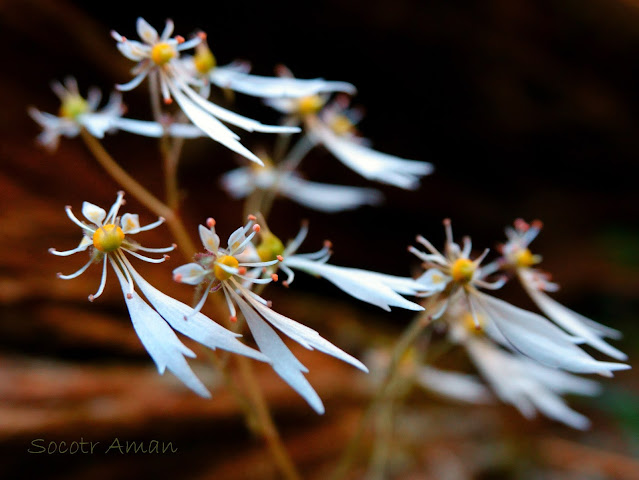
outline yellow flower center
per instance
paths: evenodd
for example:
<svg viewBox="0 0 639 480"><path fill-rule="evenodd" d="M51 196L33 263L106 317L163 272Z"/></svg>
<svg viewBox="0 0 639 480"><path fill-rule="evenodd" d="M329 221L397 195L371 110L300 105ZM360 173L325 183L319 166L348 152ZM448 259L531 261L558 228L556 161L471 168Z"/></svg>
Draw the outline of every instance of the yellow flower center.
<svg viewBox="0 0 639 480"><path fill-rule="evenodd" d="M221 257L215 262L214 269L214 274L217 279L221 281L228 280L233 274L226 271L219 265L221 264L233 268L238 268L239 264L238 260L234 256L226 255Z"/></svg>
<svg viewBox="0 0 639 480"><path fill-rule="evenodd" d="M173 46L166 42L161 42L156 44L152 47L151 54L151 58L155 64L161 66L165 64L177 56L177 52Z"/></svg>
<svg viewBox="0 0 639 480"><path fill-rule="evenodd" d="M338 135L343 135L353 130L354 126L352 122L344 115L336 115L334 119L332 120L331 125L332 130Z"/></svg>
<svg viewBox="0 0 639 480"><path fill-rule="evenodd" d="M107 224L96 230L93 236L93 244L95 248L101 252L106 253L116 250L122 245L125 235L120 227L113 224Z"/></svg>
<svg viewBox="0 0 639 480"><path fill-rule="evenodd" d="M210 49L205 45L201 44L196 47L196 52L193 59L195 67L200 74L206 74L212 69L216 66L216 60Z"/></svg>
<svg viewBox="0 0 639 480"><path fill-rule="evenodd" d="M517 250L513 255L513 259L516 267L530 267L535 264L539 263L540 259L539 255L533 255L529 249L526 248Z"/></svg>
<svg viewBox="0 0 639 480"><path fill-rule="evenodd" d="M452 276L454 280L458 283L466 284L471 281L477 266L470 260L466 258L458 258L453 264L451 271Z"/></svg>
<svg viewBox="0 0 639 480"><path fill-rule="evenodd" d="M298 100L298 112L302 115L308 115L313 114L320 110L325 102L317 95L313 95L311 96L304 97Z"/></svg>
<svg viewBox="0 0 639 480"><path fill-rule="evenodd" d="M260 258L263 262L275 260L279 254L280 256L284 251L284 246L280 239L271 233L262 234L262 239L261 243L257 247L257 252Z"/></svg>
<svg viewBox="0 0 639 480"><path fill-rule="evenodd" d="M74 120L80 115L85 113L89 111L89 107L88 103L85 99L78 95L70 95L65 98L62 103L59 112L61 117L69 119Z"/></svg>

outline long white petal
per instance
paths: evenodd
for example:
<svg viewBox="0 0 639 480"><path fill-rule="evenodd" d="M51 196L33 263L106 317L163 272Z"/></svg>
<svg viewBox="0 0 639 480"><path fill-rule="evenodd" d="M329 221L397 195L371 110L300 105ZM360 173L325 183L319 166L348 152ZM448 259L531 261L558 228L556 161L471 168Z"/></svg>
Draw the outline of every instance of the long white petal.
<svg viewBox="0 0 639 480"><path fill-rule="evenodd" d="M355 171L367 179L393 185L401 188L415 190L419 185L419 178L429 174L434 170L432 164L420 161L403 159L395 156L379 152L359 144L348 138L335 135L331 130L321 125L315 125L312 131L313 135L337 158L348 167Z"/></svg>
<svg viewBox="0 0 639 480"><path fill-rule="evenodd" d="M470 296L471 302L476 302L476 306L484 312L514 348L529 357L545 365L578 373L597 373L609 376L611 371L629 369L628 365L609 362L599 362L575 345L573 338L540 315L521 309L499 299L477 292Z"/></svg>
<svg viewBox="0 0 639 480"><path fill-rule="evenodd" d="M221 184L224 189L232 198L237 199L244 198L253 191L254 191L255 187L253 180L255 176L249 167L240 167L224 174L220 180Z"/></svg>
<svg viewBox="0 0 639 480"><path fill-rule="evenodd" d="M186 385L199 395L206 398L210 398L210 393L194 373L186 361L185 356L194 357L196 355L180 341L175 333L158 313L145 303L135 291L129 295L127 282L119 268L112 262L113 267L117 275L123 290L126 305L129 311L132 323L137 334L145 348L155 362L160 374L164 373L167 368L172 372Z"/></svg>
<svg viewBox="0 0 639 480"><path fill-rule="evenodd" d="M213 116L204 111L170 83L168 83L173 97L190 120L201 129L209 136L223 145L248 159L257 163L263 165L262 161L245 147L236 139L240 138Z"/></svg>
<svg viewBox="0 0 639 480"><path fill-rule="evenodd" d="M178 86L197 106L213 115L221 120L249 131L255 131L269 133L297 133L301 130L297 127L266 125L223 108L205 99L183 82Z"/></svg>
<svg viewBox="0 0 639 480"><path fill-rule="evenodd" d="M236 339L242 335L229 331L199 312L193 314L193 308L174 299L156 289L147 282L135 270L128 268L141 291L161 316L170 324L173 329L214 350L218 348L269 363L269 359L259 352L245 345Z"/></svg>
<svg viewBox="0 0 639 480"><path fill-rule="evenodd" d="M112 120L111 124L112 128L144 136L158 138L164 136L164 129L161 124L157 122L137 120L126 118L117 118ZM177 123L169 125L166 132L168 136L179 138L198 138L206 135L201 129L194 125L190 124L184 124Z"/></svg>
<svg viewBox="0 0 639 480"><path fill-rule="evenodd" d="M344 267L340 267L312 261L295 255L284 258L284 264L291 268L299 269L308 273L323 277L351 296L389 311L391 306L395 306L415 311L422 311L423 307L407 300L394 291L392 287L386 284L377 277L368 274L373 272ZM422 286L415 282L417 290Z"/></svg>
<svg viewBox="0 0 639 480"><path fill-rule="evenodd" d="M274 311L267 306L262 304L252 297L248 296L246 298L255 310L279 330L306 348L310 350L316 349L324 353L328 354L348 363L367 373L368 369L363 363L340 349L325 339L316 331L289 318Z"/></svg>
<svg viewBox="0 0 639 480"><path fill-rule="evenodd" d="M277 374L308 402L311 407L319 414L323 414L325 410L320 398L303 374L309 371L292 353L277 334L232 288L227 288L245 317L252 334L261 351L271 359L273 368Z"/></svg>
<svg viewBox="0 0 639 480"><path fill-rule="evenodd" d="M485 385L482 384L476 376L472 375L455 372L449 372L426 366L421 366L417 372L415 378L417 383L424 388L444 396L450 398L476 404L481 404L492 403L493 399Z"/></svg>
<svg viewBox="0 0 639 480"><path fill-rule="evenodd" d="M562 305L544 293L539 290L529 281L529 278L524 271L520 276L522 284L532 299L536 304L549 318L569 332L584 339L586 343L606 354L616 359L624 361L628 358L626 354L608 344L600 338L600 332L594 331L582 321L584 317Z"/></svg>
<svg viewBox="0 0 639 480"><path fill-rule="evenodd" d="M263 98L299 98L313 95L324 92L342 92L352 94L356 93L356 88L351 84L346 82L328 81L320 78L312 79L302 79L253 75L238 71L232 63L230 68L226 66L218 67L212 70L210 78L213 83L222 88L229 88L237 92Z"/></svg>
<svg viewBox="0 0 639 480"><path fill-rule="evenodd" d="M357 208L364 205L377 205L383 202L383 194L375 189L326 184L308 181L293 175L288 175L279 181L278 190L281 194L290 198L303 205L316 210L327 212L335 212Z"/></svg>

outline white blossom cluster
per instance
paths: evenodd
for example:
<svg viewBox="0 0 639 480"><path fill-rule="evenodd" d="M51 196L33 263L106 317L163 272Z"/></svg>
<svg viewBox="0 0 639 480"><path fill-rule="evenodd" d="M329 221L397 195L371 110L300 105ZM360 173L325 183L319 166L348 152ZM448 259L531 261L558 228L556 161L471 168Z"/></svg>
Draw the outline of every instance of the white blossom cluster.
<svg viewBox="0 0 639 480"><path fill-rule="evenodd" d="M330 264L331 244L314 253L298 253L309 229L305 223L297 236L285 245L268 227L257 208L222 246L212 217L197 229L203 248L191 262L172 270L175 282L197 286L200 296L193 308L155 289L135 270L128 257L159 264L174 247L144 248L130 236L158 227L164 219L142 227L136 214L118 215L125 198L122 191L109 211L84 201L81 221L67 208L67 215L82 231L82 240L74 250L50 252L61 257L88 251L90 260L74 274L58 276L68 280L78 277L94 263L102 264L102 279L92 301L103 293L109 268L116 273L136 333L161 373L167 368L201 397L211 395L185 360L196 355L179 340L176 331L211 349L222 349L271 364L274 371L319 413L325 412L321 399L303 374L309 372L283 341L281 334L309 349L326 353L367 372L367 367L308 327L273 310L260 289L284 276L282 284L289 287L299 272L325 279L352 297L387 310L397 307L422 313L446 326L450 342L463 346L494 394L475 377L420 365L415 380L426 388L471 402L485 402L495 397L513 405L529 418L537 411L576 428L586 428L589 420L569 408L560 397L565 393L595 394L599 385L575 375L595 373L606 376L629 367L623 363L598 361L580 346L585 344L621 362L627 357L604 339L620 337L620 333L569 310L546 294L557 289L545 273L533 267L542 259L527 249L541 226L520 221L506 231L508 239L497 260L482 266L488 250L474 258L470 238L455 244L450 223L446 222L446 242L442 253L421 236L416 239L427 251L408 247L423 263L424 270L416 279ZM252 75L248 64L239 61L219 67L201 31L188 39L174 33L174 23L168 20L161 34L140 17L137 21L138 42L112 31L119 52L135 63L130 81L117 86L107 105L99 110L101 93L92 87L84 99L73 77L51 86L62 103L57 117L30 107L29 114L44 128L37 140L49 149L56 149L60 136L73 137L84 131L97 138L120 131L151 137L187 138L209 137L251 162L224 174L221 185L234 198L286 197L313 209L330 213L380 203L384 198L379 190L345 185L328 185L306 180L297 168L312 149L321 146L347 167L367 179L408 190L418 189L421 178L433 172L431 163L405 159L376 151L355 130L362 113L349 105L356 88L348 82L295 78L282 66L275 77ZM279 125L266 125L211 102L212 86L260 98L283 116ZM223 295L232 323L243 315L257 350L239 341L240 336L200 313L209 295ZM147 80L155 121L126 118L121 95ZM497 290L515 276L545 316L521 309L481 290ZM280 148L271 155L250 151L233 129L277 134ZM168 116L161 110L175 102L180 114ZM406 296L427 299L420 304ZM159 259L144 254L163 254Z"/></svg>

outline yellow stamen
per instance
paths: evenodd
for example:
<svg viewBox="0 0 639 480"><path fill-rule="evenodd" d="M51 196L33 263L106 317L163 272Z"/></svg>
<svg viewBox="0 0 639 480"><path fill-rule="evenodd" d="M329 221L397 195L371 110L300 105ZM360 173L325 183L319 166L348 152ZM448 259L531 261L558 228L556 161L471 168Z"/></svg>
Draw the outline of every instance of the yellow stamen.
<svg viewBox="0 0 639 480"><path fill-rule="evenodd" d="M95 248L101 252L106 253L116 250L122 245L125 235L120 227L113 224L107 224L96 230L93 236L93 244Z"/></svg>
<svg viewBox="0 0 639 480"><path fill-rule="evenodd" d="M298 100L298 112L302 115L309 115L315 113L322 108L324 102L320 96L316 95L304 97Z"/></svg>
<svg viewBox="0 0 639 480"><path fill-rule="evenodd" d="M451 271L452 276L455 281L463 284L467 283L471 281L477 266L470 260L466 258L458 258L453 264Z"/></svg>
<svg viewBox="0 0 639 480"><path fill-rule="evenodd" d="M161 42L156 44L152 47L151 54L151 58L155 64L161 66L165 64L177 56L177 52L173 46L166 42Z"/></svg>
<svg viewBox="0 0 639 480"><path fill-rule="evenodd" d="M479 314L476 319L473 316L469 311L463 315L462 321L465 328L468 332L474 334L478 334L483 333L485 326L485 322L484 318Z"/></svg>
<svg viewBox="0 0 639 480"><path fill-rule="evenodd" d="M542 261L539 255L533 255L529 249L526 248L517 250L513 255L513 259L516 267L530 267Z"/></svg>
<svg viewBox="0 0 639 480"><path fill-rule="evenodd" d="M221 281L228 280L233 274L230 273L221 268L219 264L222 264L228 267L234 268L238 268L239 264L238 260L234 256L226 255L221 257L215 262L214 269L214 274L217 279Z"/></svg>
<svg viewBox="0 0 639 480"><path fill-rule="evenodd" d="M62 103L59 112L61 117L69 119L74 120L80 115L89 112L89 107L88 103L85 99L78 95L70 95L65 98Z"/></svg>
<svg viewBox="0 0 639 480"><path fill-rule="evenodd" d="M284 252L284 246L280 239L270 232L265 232L261 234L262 238L261 243L257 247L257 252L260 258L264 262L274 260Z"/></svg>
<svg viewBox="0 0 639 480"><path fill-rule="evenodd" d="M194 64L198 72L202 74L206 74L216 66L216 60L210 49L204 44L199 44L196 48L196 52L193 58Z"/></svg>
<svg viewBox="0 0 639 480"><path fill-rule="evenodd" d="M342 115L336 115L334 119L332 120L331 125L332 130L338 135L343 135L350 132L354 129L354 125L346 116Z"/></svg>

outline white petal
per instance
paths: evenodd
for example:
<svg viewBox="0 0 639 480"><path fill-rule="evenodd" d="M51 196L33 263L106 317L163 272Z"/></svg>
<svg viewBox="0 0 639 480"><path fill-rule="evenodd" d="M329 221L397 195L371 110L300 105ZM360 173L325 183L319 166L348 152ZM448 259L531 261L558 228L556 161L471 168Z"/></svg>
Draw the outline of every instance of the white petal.
<svg viewBox="0 0 639 480"><path fill-rule="evenodd" d="M492 397L487 389L479 380L476 376L454 372L449 372L426 366L419 368L416 374L416 382L425 389L435 392L446 397L471 403L478 404L492 403Z"/></svg>
<svg viewBox="0 0 639 480"><path fill-rule="evenodd" d="M431 268L424 272L416 281L424 285L429 291L438 292L443 291L452 279L452 278L435 268Z"/></svg>
<svg viewBox="0 0 639 480"><path fill-rule="evenodd" d="M216 68L212 70L210 78L213 83L222 88L229 88L235 91L249 95L265 98L299 98L313 95L323 92L343 92L351 94L356 93L356 89L351 83L343 82L327 81L321 78L313 79L302 79L279 77L272 77L253 75L238 71L232 64L230 69L226 66Z"/></svg>
<svg viewBox="0 0 639 480"><path fill-rule="evenodd" d="M219 249L220 240L218 235L214 233L211 229L206 227L202 225L199 225L198 229L201 241L206 250L212 253L217 254Z"/></svg>
<svg viewBox="0 0 639 480"><path fill-rule="evenodd" d="M574 344L574 339L544 318L539 315L521 309L496 298L478 292L470 297L471 301L476 302L477 307L485 312L487 318L491 320L513 347L525 355L545 365L578 373L597 373L609 376L611 371L629 369L628 365L617 363L597 361ZM474 297L479 298L478 303Z"/></svg>
<svg viewBox="0 0 639 480"><path fill-rule="evenodd" d="M123 290L126 304L129 311L132 323L137 334L145 348L156 364L161 375L167 367L172 372L186 385L199 395L210 399L210 394L206 388L193 372L184 357L195 357L194 353L180 342L175 333L156 311L146 304L136 292L131 293L131 298L127 297L128 285L122 273L116 265L112 263Z"/></svg>
<svg viewBox="0 0 639 480"><path fill-rule="evenodd" d="M249 131L254 131L270 133L297 133L301 130L297 127L265 125L255 120L242 116L210 102L201 96L181 81L180 86L181 90L188 95L193 102L199 107L225 122L239 127Z"/></svg>
<svg viewBox="0 0 639 480"><path fill-rule="evenodd" d="M335 212L357 208L364 205L378 205L383 201L383 195L379 191L372 189L310 182L294 175L287 175L278 182L278 191L284 195L307 207L326 212Z"/></svg>
<svg viewBox="0 0 639 480"><path fill-rule="evenodd" d="M347 166L369 180L373 180L412 190L418 188L420 177L430 174L433 170L432 164L419 161L402 159L398 157L376 151L359 144L345 137L339 137L326 127L316 124L312 132L334 156Z"/></svg>
<svg viewBox="0 0 639 480"><path fill-rule="evenodd" d="M179 275L179 282L182 283L192 285L197 285L204 281L207 271L200 265L196 263L189 263L176 268L172 271L174 278Z"/></svg>
<svg viewBox="0 0 639 480"><path fill-rule="evenodd" d="M535 288L526 272L522 272L520 276L522 284L532 299L537 305L549 318L569 332L584 339L586 343L606 354L616 359L624 361L627 360L627 355L603 341L600 337L600 332L594 331L582 321L584 317L562 305L544 293Z"/></svg>
<svg viewBox="0 0 639 480"><path fill-rule="evenodd" d="M139 135L157 138L164 136L164 130L161 124L157 122L144 121L126 118L117 118L112 123L112 127L120 130ZM181 138L198 138L206 135L198 126L190 124L183 124L177 123L175 124L170 124L167 129L167 135L172 137Z"/></svg>
<svg viewBox="0 0 639 480"><path fill-rule="evenodd" d="M199 312L194 314L193 308L174 299L156 289L147 282L134 270L130 269L132 276L142 292L157 311L174 329L213 350L218 348L269 363L269 359L259 352L241 343L237 338L242 336L226 329Z"/></svg>
<svg viewBox="0 0 639 480"><path fill-rule="evenodd" d="M273 368L277 374L308 402L311 407L319 414L323 414L325 410L322 401L303 374L309 371L292 353L276 333L239 295L229 288L228 289L246 319L252 334L260 350L271 359Z"/></svg>
<svg viewBox="0 0 639 480"><path fill-rule="evenodd" d="M102 226L102 222L106 216L106 211L103 209L89 202L84 201L82 207L82 213L86 219L98 226Z"/></svg>
<svg viewBox="0 0 639 480"><path fill-rule="evenodd" d="M237 141L237 136L213 116L204 111L176 88L169 82L168 84L172 95L180 107L191 121L213 139L217 141L233 151L263 166L262 161Z"/></svg>
<svg viewBox="0 0 639 480"><path fill-rule="evenodd" d="M316 349L322 352L333 356L345 362L350 364L363 371L368 372L367 367L358 360L340 349L322 337L318 332L287 317L276 312L259 302L251 296L246 296L247 299L255 310L279 330L306 348L310 350Z"/></svg>
<svg viewBox="0 0 639 480"><path fill-rule="evenodd" d="M132 234L138 232L140 228L139 217L137 214L131 214L127 213L122 216L120 223L122 230L125 234L127 233Z"/></svg>
<svg viewBox="0 0 639 480"><path fill-rule="evenodd" d="M136 25L138 35L145 43L150 44L155 44L158 40L158 32L147 22L141 17L138 17Z"/></svg>
<svg viewBox="0 0 639 480"><path fill-rule="evenodd" d="M422 311L423 307L407 300L395 292L392 287L381 281L379 276L383 274L345 267L340 267L313 261L294 255L285 258L284 264L292 268L299 269L311 274L323 277L351 296L389 311L391 306L395 306L415 311ZM415 282L417 288L422 287Z"/></svg>

